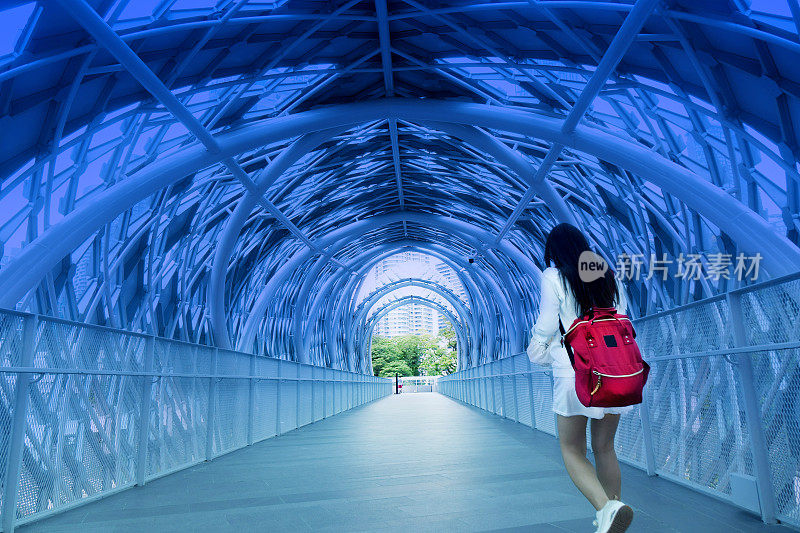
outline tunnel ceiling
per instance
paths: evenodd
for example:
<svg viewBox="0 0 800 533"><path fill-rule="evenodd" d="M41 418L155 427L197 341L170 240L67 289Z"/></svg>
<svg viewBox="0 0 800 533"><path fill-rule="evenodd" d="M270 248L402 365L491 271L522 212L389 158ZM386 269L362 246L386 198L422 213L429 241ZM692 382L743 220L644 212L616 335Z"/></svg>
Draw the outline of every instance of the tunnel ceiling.
<svg viewBox="0 0 800 533"><path fill-rule="evenodd" d="M11 1L0 16L10 30L0 44L0 235L3 245L0 305L367 372L369 364L358 350L355 295L364 274L375 261L401 250L418 250L441 258L457 271L465 288L461 365L519 351L534 314L544 235L559 220L578 223L611 260L622 252L675 259L691 253L763 254L763 276L777 276L800 269L797 118L800 114L800 14L784 1L676 1L657 4L620 50L620 62L608 76L597 74L634 2L546 1L506 2L146 0L91 1L91 12L106 34L70 0ZM654 278L627 283L634 315L667 308L731 288L734 280ZM127 49L172 94L166 102L108 43ZM563 124L599 82L574 133Z"/></svg>

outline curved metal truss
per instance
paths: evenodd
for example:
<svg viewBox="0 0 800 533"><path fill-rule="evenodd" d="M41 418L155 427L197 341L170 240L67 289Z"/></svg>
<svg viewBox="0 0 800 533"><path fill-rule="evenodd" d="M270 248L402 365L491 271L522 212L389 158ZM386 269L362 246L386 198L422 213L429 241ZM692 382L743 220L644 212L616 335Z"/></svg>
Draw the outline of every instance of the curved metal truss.
<svg viewBox="0 0 800 533"><path fill-rule="evenodd" d="M368 320L355 298L363 275L380 258L406 248L434 255L455 269L464 286L467 316L453 315L461 330L460 365L472 365L519 352L534 315L544 236L560 220L579 224L611 261L621 253L676 262L691 254L729 256L761 254L765 275L778 276L800 269L797 117L800 112L798 18L780 1L772 14L751 10L746 2L606 2L541 0L495 4L454 0L431 5L415 1L258 2L247 0L138 0L29 2L14 0L0 14L10 39L0 46L0 305L365 372L371 369L365 343ZM718 277L643 276L627 283L634 314L643 315L727 290L747 281Z"/></svg>
<svg viewBox="0 0 800 533"><path fill-rule="evenodd" d="M453 313L450 309L433 299L414 295L409 295L397 299L384 305L368 320L363 325L359 334L362 340L359 348L362 353L370 353L372 336L374 329L378 322L390 312L396 308L411 304L416 304L430 308L439 312L446 317L453 324L457 338L457 347L458 359L461 366L465 365L465 352L471 348L467 327L464 321L464 317Z"/></svg>
<svg viewBox="0 0 800 533"><path fill-rule="evenodd" d="M367 296L358 306L355 313L356 346L367 346L376 325L390 310L415 301L409 298L426 299L435 310L446 309L440 313L450 321L457 334L457 352L459 356L459 367L469 367L471 361L477 358L478 336L482 331L484 324L476 322L469 307L469 300L464 300L450 288L436 280L405 278L384 284ZM422 289L422 295L401 295L397 292L408 287Z"/></svg>

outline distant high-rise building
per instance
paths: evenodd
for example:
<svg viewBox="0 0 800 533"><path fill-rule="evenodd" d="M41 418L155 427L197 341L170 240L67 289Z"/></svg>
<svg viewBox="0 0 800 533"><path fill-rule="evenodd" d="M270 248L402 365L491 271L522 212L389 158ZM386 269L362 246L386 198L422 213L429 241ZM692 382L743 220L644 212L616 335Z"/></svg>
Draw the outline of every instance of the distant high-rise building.
<svg viewBox="0 0 800 533"><path fill-rule="evenodd" d="M435 268L439 278L438 282L451 290L455 295L463 299L465 295L463 287L455 271L450 267L444 263L438 261L434 268Z"/></svg>
<svg viewBox="0 0 800 533"><path fill-rule="evenodd" d="M422 252L408 251L391 256L377 263L366 277L361 296L365 297L380 287L397 280L409 278L430 280L449 289L458 297L462 297L464 292L457 275L450 267L436 258ZM374 335L391 337L395 336L423 334L438 335L440 329L450 324L448 318L438 311L420 303L410 303L391 311L379 321L374 330ZM407 288L398 290L396 297L417 294L426 289ZM447 305L441 298L437 298Z"/></svg>
<svg viewBox="0 0 800 533"><path fill-rule="evenodd" d="M439 329L439 321L440 313L429 307L415 303L410 303L391 311L383 318L379 322L375 329L375 334L379 336L391 337L405 335L420 335L424 334L433 335L438 335Z"/></svg>

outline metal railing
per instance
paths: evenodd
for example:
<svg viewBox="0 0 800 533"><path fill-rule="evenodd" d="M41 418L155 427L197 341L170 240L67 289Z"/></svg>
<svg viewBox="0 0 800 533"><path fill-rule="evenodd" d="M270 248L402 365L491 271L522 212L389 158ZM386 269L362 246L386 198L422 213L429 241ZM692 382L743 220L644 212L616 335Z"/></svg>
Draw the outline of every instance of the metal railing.
<svg viewBox="0 0 800 533"><path fill-rule="evenodd" d="M399 378L403 393L436 392L436 383L438 379L438 376L407 376Z"/></svg>
<svg viewBox="0 0 800 533"><path fill-rule="evenodd" d="M4 532L12 532L15 526L53 514L190 466L393 393L391 380L118 330L9 311L0 311L0 515Z"/></svg>
<svg viewBox="0 0 800 533"><path fill-rule="evenodd" d="M617 452L622 461L757 512L767 523L777 520L800 527L800 319L800 273L736 290L728 293L635 320L638 343L651 369L643 403L621 418L616 444ZM519 354L440 378L438 391L455 399L555 435L555 418L552 412L552 373L546 368L532 365L525 354Z"/></svg>

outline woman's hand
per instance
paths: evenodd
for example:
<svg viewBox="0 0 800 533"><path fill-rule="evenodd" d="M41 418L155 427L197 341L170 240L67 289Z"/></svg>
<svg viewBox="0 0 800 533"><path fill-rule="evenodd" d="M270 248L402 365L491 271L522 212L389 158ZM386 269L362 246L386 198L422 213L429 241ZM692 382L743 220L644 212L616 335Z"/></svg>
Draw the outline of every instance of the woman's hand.
<svg viewBox="0 0 800 533"><path fill-rule="evenodd" d="M535 364L542 366L548 366L552 364L552 359L549 352L550 345L554 342L557 342L557 336L555 335L548 337L543 336L537 333L535 326L531 331L531 338L526 351L530 361Z"/></svg>

